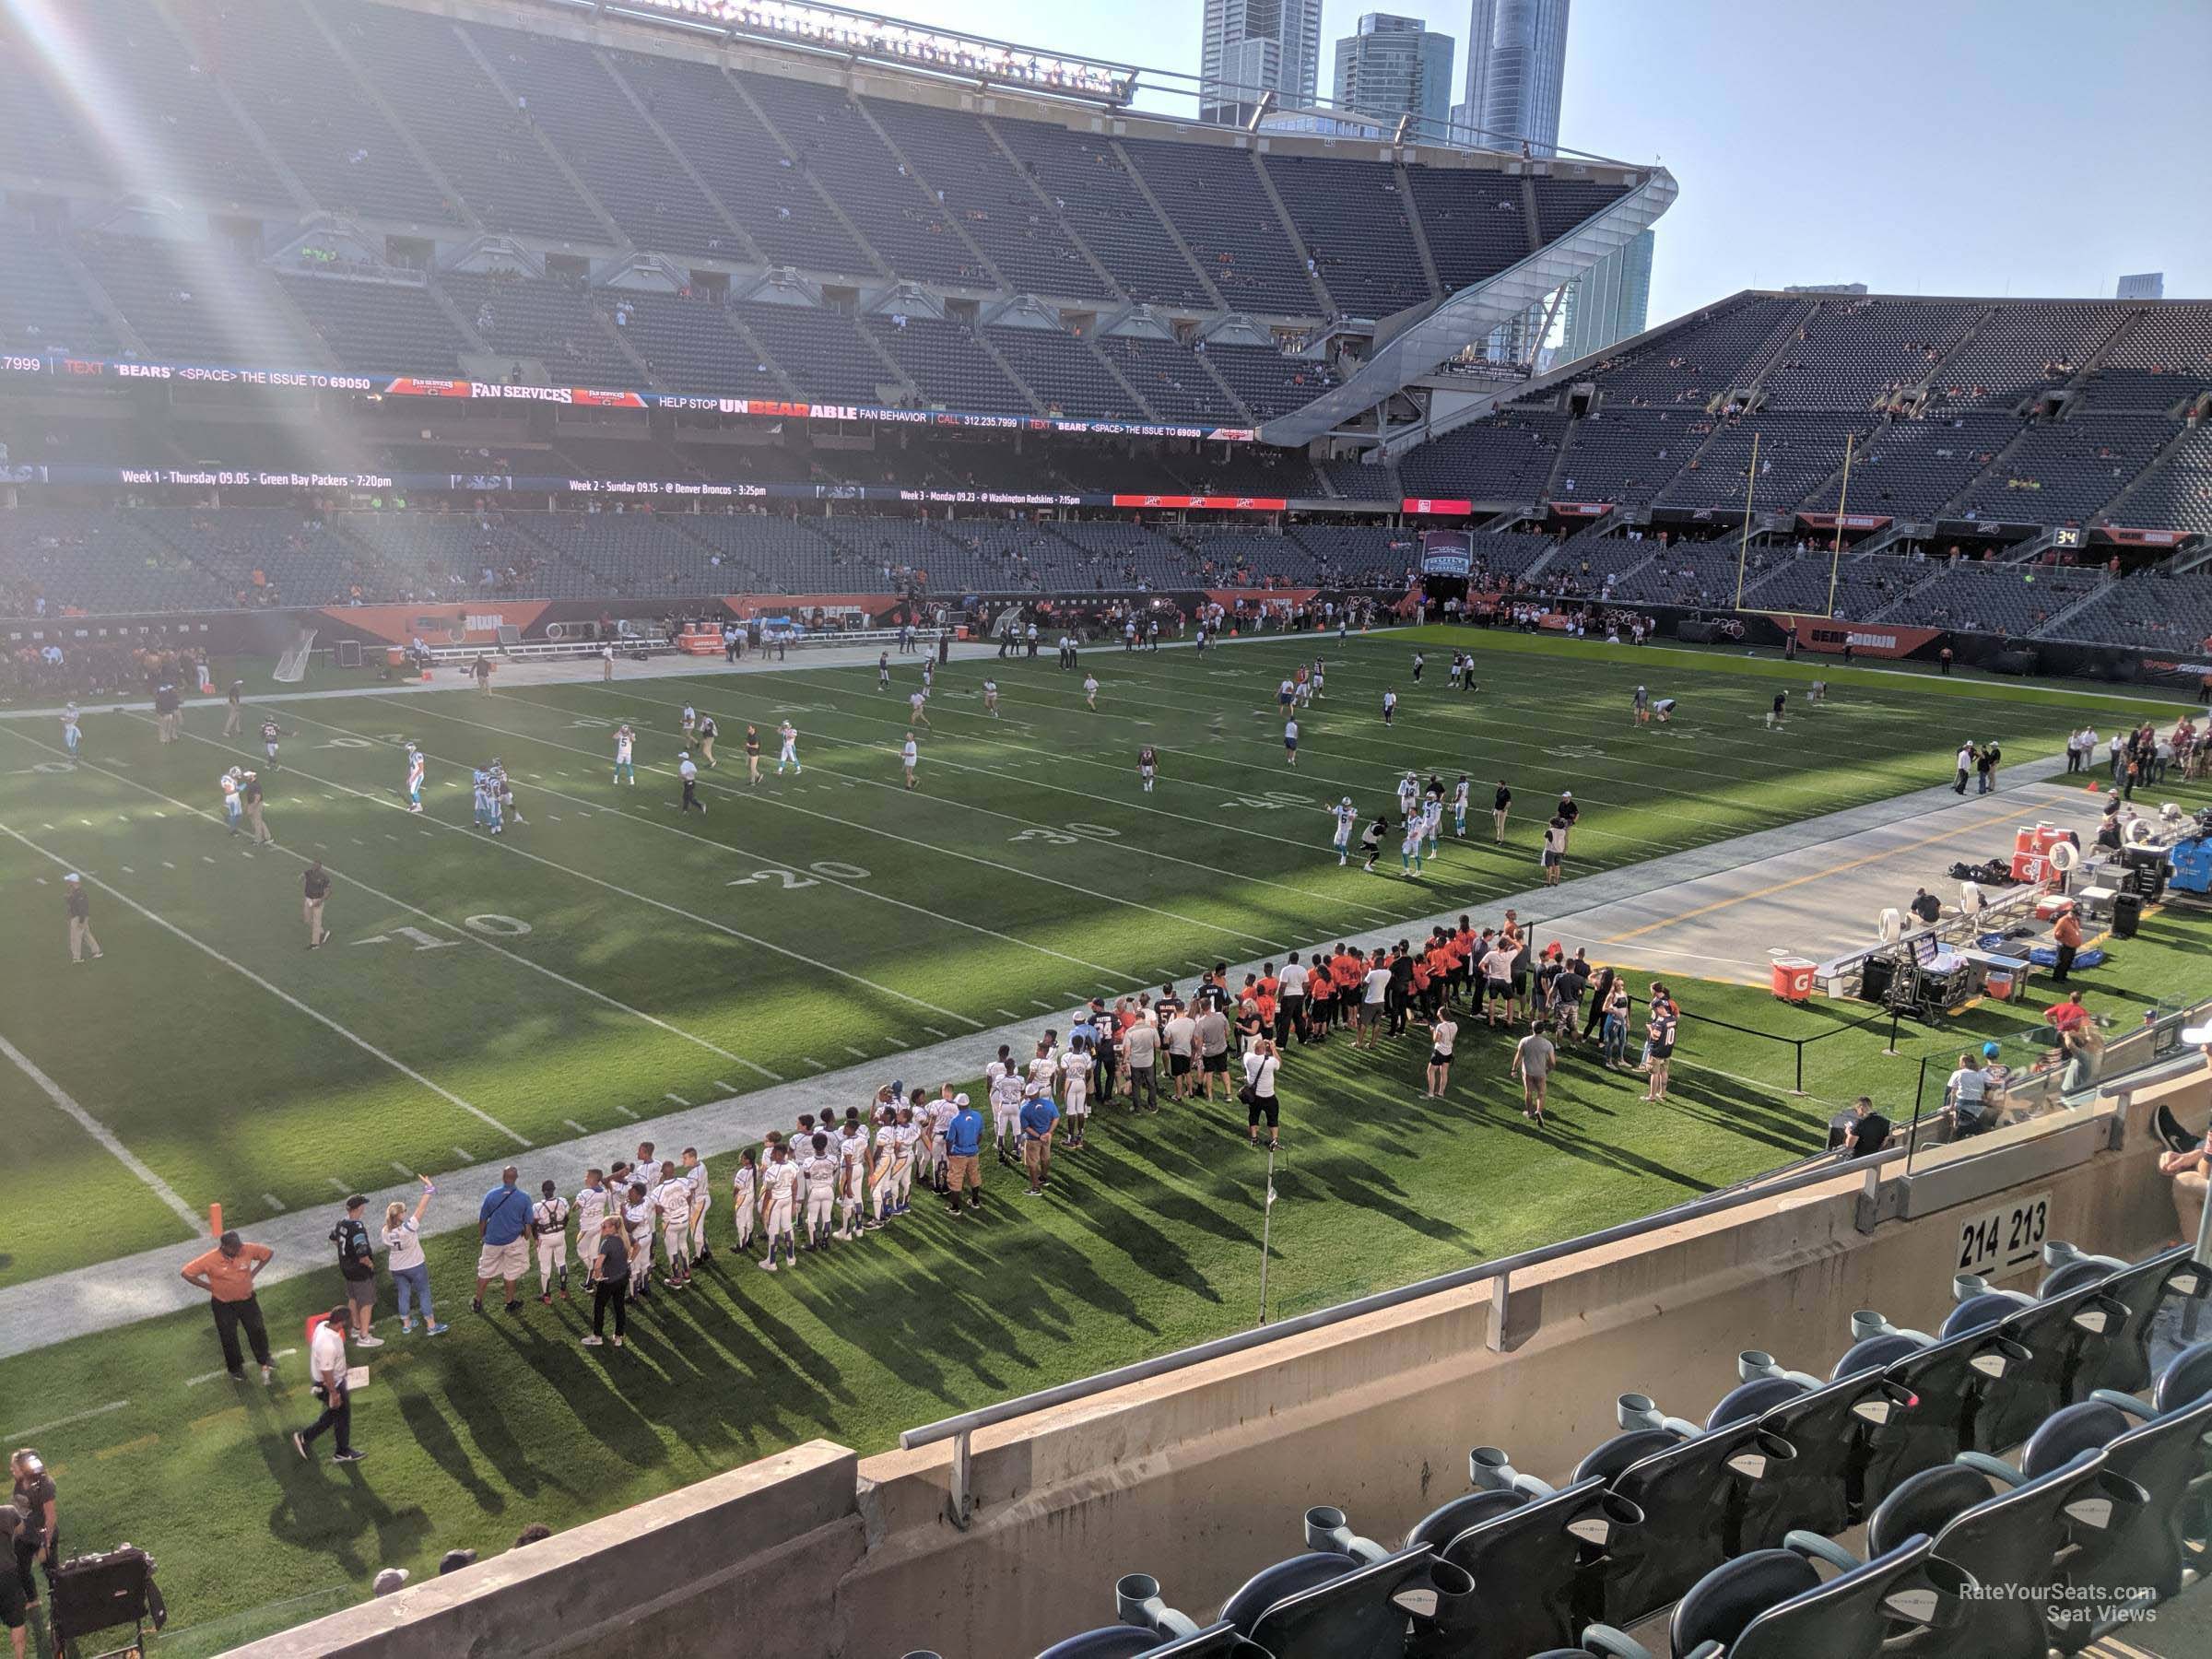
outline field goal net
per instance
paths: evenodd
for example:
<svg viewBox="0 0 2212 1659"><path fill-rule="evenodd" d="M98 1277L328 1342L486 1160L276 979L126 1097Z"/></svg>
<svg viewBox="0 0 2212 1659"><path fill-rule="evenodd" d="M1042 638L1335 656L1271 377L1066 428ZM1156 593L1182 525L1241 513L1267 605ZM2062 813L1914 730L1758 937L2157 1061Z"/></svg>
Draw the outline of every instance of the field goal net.
<svg viewBox="0 0 2212 1659"><path fill-rule="evenodd" d="M277 683L297 684L304 679L317 636L317 629L300 629L289 646L280 654L272 677Z"/></svg>

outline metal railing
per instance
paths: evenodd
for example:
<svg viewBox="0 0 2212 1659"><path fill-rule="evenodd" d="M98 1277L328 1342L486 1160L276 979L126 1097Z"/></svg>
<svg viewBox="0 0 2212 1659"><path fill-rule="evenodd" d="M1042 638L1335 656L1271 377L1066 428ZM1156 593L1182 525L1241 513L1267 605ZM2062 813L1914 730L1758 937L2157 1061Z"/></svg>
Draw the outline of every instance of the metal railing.
<svg viewBox="0 0 2212 1659"><path fill-rule="evenodd" d="M1843 1164L1831 1158L1819 1168L1777 1182L1711 1194L1636 1219L1293 1317L908 1430L900 1436L900 1448L911 1450L950 1440L954 1446L947 1514L953 1524L964 1530L971 1523L971 1437L977 1430L1271 1345L1390 1309L1485 1283L1492 1285L1490 1346L1500 1347L1513 1274L1841 1178L1864 1176L1871 1192L1882 1168L1901 1163L1910 1154L1902 1146Z"/></svg>

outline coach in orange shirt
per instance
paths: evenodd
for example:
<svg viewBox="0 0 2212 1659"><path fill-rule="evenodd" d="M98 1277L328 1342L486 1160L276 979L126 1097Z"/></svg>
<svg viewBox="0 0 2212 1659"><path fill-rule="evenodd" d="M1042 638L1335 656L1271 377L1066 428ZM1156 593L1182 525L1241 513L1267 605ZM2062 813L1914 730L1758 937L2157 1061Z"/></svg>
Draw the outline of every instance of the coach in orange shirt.
<svg viewBox="0 0 2212 1659"><path fill-rule="evenodd" d="M271 1247L244 1241L234 1230L222 1234L217 1247L188 1262L180 1272L185 1281L209 1292L211 1311L230 1379L239 1382L246 1381L238 1334L242 1326L266 1383L274 1379L275 1371L265 1324L255 1293L255 1278L273 1257Z"/></svg>

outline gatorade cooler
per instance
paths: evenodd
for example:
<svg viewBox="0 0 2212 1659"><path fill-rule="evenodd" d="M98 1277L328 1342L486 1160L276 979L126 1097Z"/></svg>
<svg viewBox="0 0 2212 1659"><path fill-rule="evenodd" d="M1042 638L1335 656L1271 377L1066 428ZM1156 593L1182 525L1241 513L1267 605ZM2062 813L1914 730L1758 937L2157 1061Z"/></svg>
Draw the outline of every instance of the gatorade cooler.
<svg viewBox="0 0 2212 1659"><path fill-rule="evenodd" d="M1794 958L1780 958L1772 962L1772 994L1778 998L1794 1003L1807 1002L1814 989L1816 963Z"/></svg>
<svg viewBox="0 0 2212 1659"><path fill-rule="evenodd" d="M2006 1002L2012 1000L2015 985L2013 975L2006 971L1992 971L1987 974L1984 986L1987 996L1994 1001Z"/></svg>

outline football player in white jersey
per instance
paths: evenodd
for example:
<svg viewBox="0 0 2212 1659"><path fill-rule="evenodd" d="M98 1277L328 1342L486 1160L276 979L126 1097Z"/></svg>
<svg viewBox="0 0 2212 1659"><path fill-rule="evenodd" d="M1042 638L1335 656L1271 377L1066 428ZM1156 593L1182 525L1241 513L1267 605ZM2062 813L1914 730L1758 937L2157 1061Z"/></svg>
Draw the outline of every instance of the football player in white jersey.
<svg viewBox="0 0 2212 1659"><path fill-rule="evenodd" d="M690 1281L690 1219L696 1190L688 1180L679 1175L673 1160L661 1164L661 1179L653 1193L653 1206L659 1214L663 1244L669 1270L665 1283L670 1289L687 1289Z"/></svg>
<svg viewBox="0 0 2212 1659"><path fill-rule="evenodd" d="M837 1225L834 1236L841 1240L858 1239L865 1219L866 1178L870 1149L868 1134L854 1114L833 1139L830 1151L838 1165L835 1182Z"/></svg>
<svg viewBox="0 0 2212 1659"><path fill-rule="evenodd" d="M1099 684L1094 676L1087 674L1083 683L1083 689L1088 706L1095 712L1097 708L1097 697L1100 688Z"/></svg>
<svg viewBox="0 0 2212 1659"><path fill-rule="evenodd" d="M711 1206L711 1185L707 1167L695 1147L686 1147L681 1155L681 1178L688 1182L693 1190L691 1204L691 1223L688 1259L693 1263L712 1261L707 1225Z"/></svg>
<svg viewBox="0 0 2212 1659"><path fill-rule="evenodd" d="M614 737L614 763L613 782L635 786L635 773L633 760L635 734L626 722L617 728Z"/></svg>
<svg viewBox="0 0 2212 1659"><path fill-rule="evenodd" d="M557 1287L563 1300L569 1300L568 1226L571 1211L569 1201L559 1195L557 1183L549 1177L541 1183L541 1197L532 1207L529 1228L535 1259L541 1277L541 1304L550 1304Z"/></svg>
<svg viewBox="0 0 2212 1659"><path fill-rule="evenodd" d="M988 1094L993 1117L994 1143L999 1159L1004 1165L1018 1162L1018 1115L1026 1073L1019 1068L1009 1068L990 1084Z"/></svg>
<svg viewBox="0 0 2212 1659"><path fill-rule="evenodd" d="M773 1144L769 1163L760 1171L762 1220L769 1253L760 1263L765 1271L776 1271L779 1253L787 1250L790 1266L795 1271L799 1262L794 1230L799 1177L797 1168L790 1161L789 1149L779 1142Z"/></svg>
<svg viewBox="0 0 2212 1659"><path fill-rule="evenodd" d="M734 1174L732 1189L735 1247L741 1253L748 1249L754 1233L759 1198L759 1170L756 1153L749 1147L741 1152L738 1166Z"/></svg>
<svg viewBox="0 0 2212 1659"><path fill-rule="evenodd" d="M1452 803L1454 823L1455 836L1464 839L1465 835L1465 822L1470 798L1470 782L1463 773L1458 779L1453 791Z"/></svg>
<svg viewBox="0 0 2212 1659"><path fill-rule="evenodd" d="M637 1171L628 1190L623 1217L630 1245L630 1296L633 1302L650 1300L653 1239L657 1212L641 1170Z"/></svg>
<svg viewBox="0 0 2212 1659"><path fill-rule="evenodd" d="M891 1171L891 1215L903 1215L909 1212L912 1187L916 1169L916 1149L929 1138L928 1132L917 1120L918 1115L910 1105L900 1109L897 1124L888 1132L895 1149Z"/></svg>
<svg viewBox="0 0 2212 1659"><path fill-rule="evenodd" d="M1426 798L1423 806L1422 829L1432 857L1437 853L1443 815L1443 802L1440 795L1431 794Z"/></svg>
<svg viewBox="0 0 2212 1659"><path fill-rule="evenodd" d="M917 787L916 769L918 764L918 746L912 732L909 731L906 735L901 750L901 758L905 787L910 791Z"/></svg>
<svg viewBox="0 0 2212 1659"><path fill-rule="evenodd" d="M926 693L918 690L909 695L910 719L913 724L925 727L929 725L925 709Z"/></svg>
<svg viewBox="0 0 2212 1659"><path fill-rule="evenodd" d="M79 756L81 741L80 712L72 700L65 705L61 716L62 733L66 751L73 760Z"/></svg>
<svg viewBox="0 0 2212 1659"><path fill-rule="evenodd" d="M1332 845L1338 853L1339 867L1343 866L1347 863L1358 814L1349 796L1345 796L1331 812L1335 824Z"/></svg>
<svg viewBox="0 0 2212 1659"><path fill-rule="evenodd" d="M1402 873L1417 876L1420 874L1423 840L1422 818L1417 815L1406 819L1401 845L1401 865Z"/></svg>
<svg viewBox="0 0 2212 1659"><path fill-rule="evenodd" d="M405 788L408 800L410 812L419 814L422 810L421 796L425 779L426 764L424 757L413 742L406 744L406 772Z"/></svg>
<svg viewBox="0 0 2212 1659"><path fill-rule="evenodd" d="M693 706L687 703L681 711L680 724L687 747L691 747L697 726L698 717Z"/></svg>
<svg viewBox="0 0 2212 1659"><path fill-rule="evenodd" d="M943 1089L938 1100L928 1104L930 1139L934 1143L937 1178L935 1190L942 1195L948 1192L948 1159L946 1150L947 1130L961 1107L968 1103L965 1095L954 1095L947 1085ZM922 1114L918 1110L914 1115L920 1121ZM914 1093L918 1100L921 1092L918 1088Z"/></svg>
<svg viewBox="0 0 2212 1659"><path fill-rule="evenodd" d="M994 678L986 677L982 688L984 711L993 718L999 718L999 688Z"/></svg>
<svg viewBox="0 0 2212 1659"><path fill-rule="evenodd" d="M1048 1029L1038 1043L1033 1056L1027 1064L1026 1070L1029 1080L1041 1083L1056 1097L1059 1074L1058 1065L1061 1053L1056 1030Z"/></svg>
<svg viewBox="0 0 2212 1659"><path fill-rule="evenodd" d="M218 782L229 835L236 836L241 833L242 801L241 790L241 769L234 765L219 776Z"/></svg>
<svg viewBox="0 0 2212 1659"><path fill-rule="evenodd" d="M1084 1146L1089 1111L1089 1093L1094 1064L1087 1039L1076 1035L1060 1060L1061 1081L1064 1097L1064 1112L1068 1127L1067 1147L1079 1149Z"/></svg>
<svg viewBox="0 0 2212 1659"><path fill-rule="evenodd" d="M786 765L791 766L796 775L803 775L803 769L798 760L795 750L797 733L794 725L786 719L779 728L780 748L776 773L781 776Z"/></svg>
<svg viewBox="0 0 2212 1659"><path fill-rule="evenodd" d="M584 1184L571 1202L571 1213L578 1229L579 1253L589 1260L592 1252L595 1251L602 1223L610 1212L615 1196L606 1185L604 1172L596 1167L587 1169Z"/></svg>
<svg viewBox="0 0 2212 1659"><path fill-rule="evenodd" d="M1407 771L1396 785L1396 794L1401 817L1410 818L1415 815L1420 791L1418 776L1414 771Z"/></svg>
<svg viewBox="0 0 2212 1659"><path fill-rule="evenodd" d="M805 1234L809 1249L825 1249L830 1239L831 1208L838 1194L840 1165L831 1148L831 1136L818 1130L811 1140L811 1151L803 1167L806 1188Z"/></svg>

